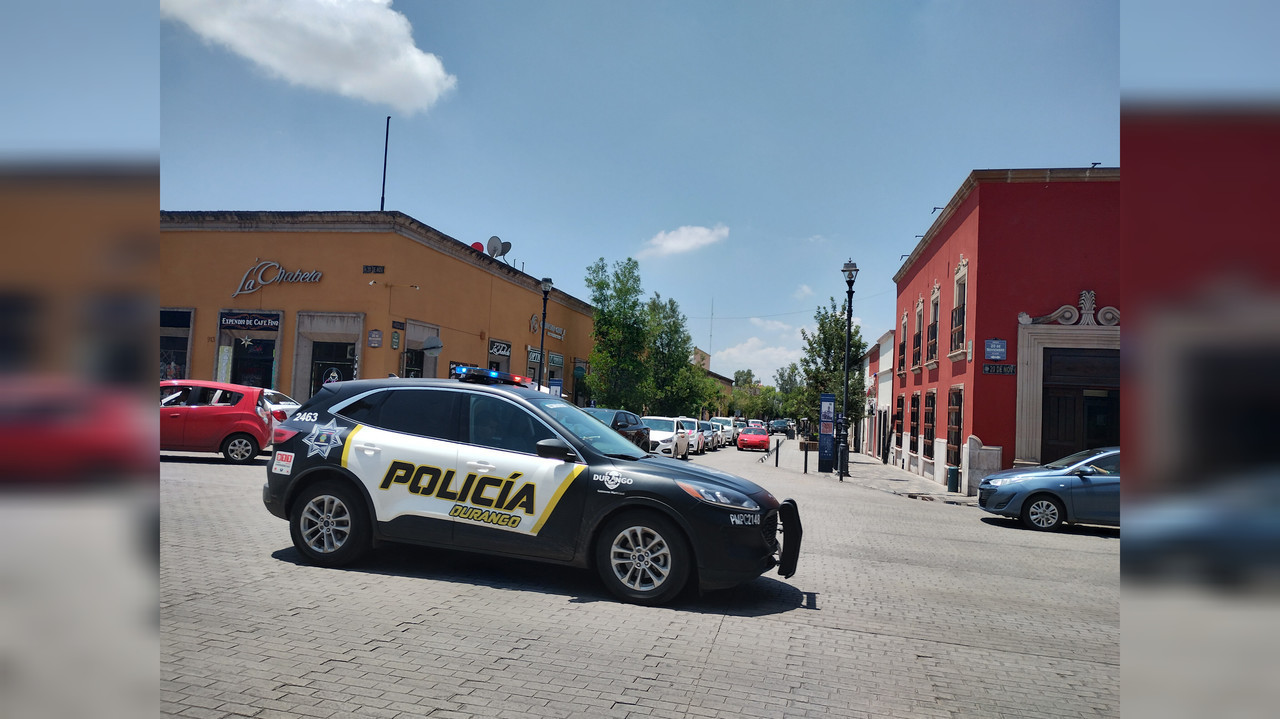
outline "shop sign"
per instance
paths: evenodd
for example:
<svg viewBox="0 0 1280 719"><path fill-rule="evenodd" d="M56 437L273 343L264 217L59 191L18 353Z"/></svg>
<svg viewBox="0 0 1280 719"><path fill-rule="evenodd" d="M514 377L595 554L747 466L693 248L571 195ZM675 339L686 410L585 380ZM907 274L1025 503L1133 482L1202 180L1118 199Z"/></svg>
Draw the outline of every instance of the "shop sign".
<svg viewBox="0 0 1280 719"><path fill-rule="evenodd" d="M511 346L509 343L495 340L491 340L489 348L489 355L496 356L510 357L511 353Z"/></svg>
<svg viewBox="0 0 1280 719"><path fill-rule="evenodd" d="M531 365L535 365L541 363L541 353L538 349L528 348L528 363Z"/></svg>
<svg viewBox="0 0 1280 719"><path fill-rule="evenodd" d="M280 316L276 313L232 312L222 312L220 316L219 329L267 331L278 331L280 327Z"/></svg>
<svg viewBox="0 0 1280 719"><path fill-rule="evenodd" d="M563 355L552 353L548 353L548 364L552 367L564 367L564 359Z"/></svg>
<svg viewBox="0 0 1280 719"><path fill-rule="evenodd" d="M400 335L398 331L393 331L391 337L391 349L399 349L400 341Z"/></svg>
<svg viewBox="0 0 1280 719"><path fill-rule="evenodd" d="M368 346L371 348L377 348L381 347L382 341L382 331L379 329L372 329L368 331Z"/></svg>
<svg viewBox="0 0 1280 719"><path fill-rule="evenodd" d="M546 323L546 336L559 340L563 340L565 336L565 329L554 325L550 323ZM542 324L539 314L531 315L530 328L532 334L541 334Z"/></svg>
<svg viewBox="0 0 1280 719"><path fill-rule="evenodd" d="M397 321L393 320L391 323L393 330L400 330L402 331L406 329L405 323L402 321Z"/></svg>
<svg viewBox="0 0 1280 719"><path fill-rule="evenodd" d="M239 287L233 294L233 298L239 295L256 292L264 286L277 283L315 283L321 280L323 273L318 270L306 271L298 270L290 271L283 268L279 263L272 261L256 261L256 264L247 271L240 282Z"/></svg>

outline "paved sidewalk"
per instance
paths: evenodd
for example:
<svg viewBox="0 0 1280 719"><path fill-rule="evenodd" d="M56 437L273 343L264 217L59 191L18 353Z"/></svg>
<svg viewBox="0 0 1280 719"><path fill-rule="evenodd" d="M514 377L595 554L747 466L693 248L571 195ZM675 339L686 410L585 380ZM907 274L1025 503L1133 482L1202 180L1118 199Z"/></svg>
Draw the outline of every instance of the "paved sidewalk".
<svg viewBox="0 0 1280 719"><path fill-rule="evenodd" d="M924 477L910 473L896 466L884 464L878 458L852 452L849 457L849 474L844 481L888 492L908 498L978 507L978 497L947 491L946 486ZM784 469L805 473L805 453L800 451L800 440L785 440L780 436L776 435L771 438L771 447L776 447L781 442L780 454L776 457L771 453L764 462ZM834 480L838 477L834 472L818 473L818 451L809 451L807 461L807 474Z"/></svg>

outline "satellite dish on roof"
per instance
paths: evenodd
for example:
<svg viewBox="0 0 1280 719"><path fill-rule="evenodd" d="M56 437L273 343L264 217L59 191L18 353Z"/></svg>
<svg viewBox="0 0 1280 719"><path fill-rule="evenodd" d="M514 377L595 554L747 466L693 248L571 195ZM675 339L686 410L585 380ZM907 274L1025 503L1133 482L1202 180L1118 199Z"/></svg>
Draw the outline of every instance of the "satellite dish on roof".
<svg viewBox="0 0 1280 719"><path fill-rule="evenodd" d="M509 252L512 247L511 242L502 241L498 236L493 236L488 240L487 247L487 253L492 257L499 258L503 257Z"/></svg>

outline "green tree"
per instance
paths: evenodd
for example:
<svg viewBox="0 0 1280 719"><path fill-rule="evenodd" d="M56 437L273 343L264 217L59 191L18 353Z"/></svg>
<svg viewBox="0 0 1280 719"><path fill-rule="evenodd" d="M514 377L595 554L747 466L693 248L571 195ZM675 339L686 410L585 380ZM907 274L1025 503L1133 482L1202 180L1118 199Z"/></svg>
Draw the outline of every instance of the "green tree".
<svg viewBox="0 0 1280 719"><path fill-rule="evenodd" d="M686 327L686 320L674 298L664 300L655 292L646 305L648 339L646 353L649 376L645 394L649 403L649 411L657 414L695 416L703 406L711 402L714 389L709 383L710 378L704 370L690 361L693 353L693 340Z"/></svg>
<svg viewBox="0 0 1280 719"><path fill-rule="evenodd" d="M588 388L598 405L642 413L645 405L644 389L649 383L649 372L645 357L648 335L648 326L637 260L631 258L615 263L611 273L603 257L587 268L586 280L594 307L594 345L589 358L590 371L586 378Z"/></svg>
<svg viewBox="0 0 1280 719"><path fill-rule="evenodd" d="M775 374L775 384L779 397L780 416L792 418L798 418L804 414L804 386L798 365L794 362L777 370Z"/></svg>
<svg viewBox="0 0 1280 719"><path fill-rule="evenodd" d="M801 333L806 346L799 364L804 381L802 400L803 415L816 423L819 411L818 400L821 393L828 392L835 395L835 411L843 411L844 390L846 321L844 304L838 308L834 298L830 298L829 308L818 307L814 316L816 327L812 333L802 329ZM856 371L858 358L864 354L866 345L861 336L859 327L854 326L850 334L848 358L849 362L848 407L847 425L851 426L865 414L863 398L865 394L864 383L861 373Z"/></svg>

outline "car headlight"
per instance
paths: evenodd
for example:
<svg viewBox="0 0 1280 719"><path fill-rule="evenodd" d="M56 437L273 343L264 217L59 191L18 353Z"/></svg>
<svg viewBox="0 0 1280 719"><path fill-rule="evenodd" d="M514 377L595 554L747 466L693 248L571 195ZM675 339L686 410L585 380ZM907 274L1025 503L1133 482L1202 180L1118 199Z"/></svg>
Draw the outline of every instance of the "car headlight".
<svg viewBox="0 0 1280 719"><path fill-rule="evenodd" d="M999 477L986 480L986 482L992 486L1000 486L1022 482L1030 478L1029 477L1021 476L1016 476L1012 477Z"/></svg>
<svg viewBox="0 0 1280 719"><path fill-rule="evenodd" d="M759 505L746 495L731 489L714 487L685 481L677 481L678 486L692 496L707 503L734 509L759 510Z"/></svg>

